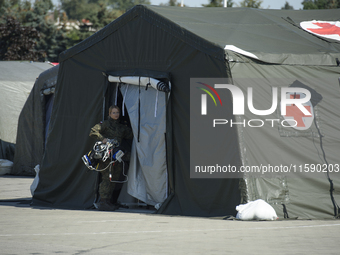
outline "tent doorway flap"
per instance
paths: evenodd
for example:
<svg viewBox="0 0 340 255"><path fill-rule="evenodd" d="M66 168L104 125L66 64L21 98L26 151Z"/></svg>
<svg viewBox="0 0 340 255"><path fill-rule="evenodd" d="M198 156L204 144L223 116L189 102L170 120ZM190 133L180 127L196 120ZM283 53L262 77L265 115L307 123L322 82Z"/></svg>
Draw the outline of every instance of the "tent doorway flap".
<svg viewBox="0 0 340 255"><path fill-rule="evenodd" d="M166 156L166 144L165 140L166 126L166 109L167 95L170 90L168 83L150 77L124 76L108 76L108 80L115 83L120 92L123 97L122 110L125 106L129 116L132 130L134 135L131 151L130 165L129 165L127 189L128 194L148 204L153 205L164 202L168 195L168 182Z"/></svg>

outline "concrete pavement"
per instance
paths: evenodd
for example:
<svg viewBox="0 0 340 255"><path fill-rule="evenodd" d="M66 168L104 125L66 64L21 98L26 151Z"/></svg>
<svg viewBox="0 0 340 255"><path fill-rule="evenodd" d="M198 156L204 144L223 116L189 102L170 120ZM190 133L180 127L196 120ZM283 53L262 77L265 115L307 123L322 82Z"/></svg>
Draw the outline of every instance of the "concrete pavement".
<svg viewBox="0 0 340 255"><path fill-rule="evenodd" d="M339 254L340 244L338 238L340 230L340 220L285 220L269 222L259 221L234 221L193 217L188 217L157 215L141 211L130 211L102 212L91 210L65 210L42 207L30 206L30 192L29 188L34 178L27 177L0 176L0 254L154 254L314 254Z"/></svg>

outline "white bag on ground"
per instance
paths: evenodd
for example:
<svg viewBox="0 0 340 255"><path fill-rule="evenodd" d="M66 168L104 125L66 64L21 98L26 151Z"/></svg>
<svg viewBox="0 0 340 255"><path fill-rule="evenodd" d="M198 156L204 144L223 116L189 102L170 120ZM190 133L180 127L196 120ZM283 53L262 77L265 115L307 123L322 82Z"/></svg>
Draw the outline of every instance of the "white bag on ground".
<svg viewBox="0 0 340 255"><path fill-rule="evenodd" d="M0 159L0 175L10 174L13 164L13 162L5 159Z"/></svg>
<svg viewBox="0 0 340 255"><path fill-rule="evenodd" d="M40 165L38 165L40 164L36 165L34 169L36 173L35 177L30 187L30 190L33 197L34 193L34 192L38 185L39 181L39 177Z"/></svg>
<svg viewBox="0 0 340 255"><path fill-rule="evenodd" d="M277 215L273 207L263 200L259 199L254 201L249 202L246 204L241 204L235 207L238 212L236 216L237 219L246 220L274 220L278 219Z"/></svg>

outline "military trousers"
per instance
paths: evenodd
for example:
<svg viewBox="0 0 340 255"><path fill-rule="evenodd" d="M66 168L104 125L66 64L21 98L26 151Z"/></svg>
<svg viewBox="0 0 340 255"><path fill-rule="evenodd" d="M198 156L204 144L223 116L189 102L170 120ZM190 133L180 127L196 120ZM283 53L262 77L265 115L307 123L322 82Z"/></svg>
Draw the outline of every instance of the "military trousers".
<svg viewBox="0 0 340 255"><path fill-rule="evenodd" d="M100 171L102 177L101 182L99 186L99 194L102 200L103 199L110 199L111 197L116 184L117 183L112 181L119 181L119 179L123 169L123 164L117 161L115 164L109 167L103 171ZM111 170L112 177L111 178L111 182L109 176Z"/></svg>

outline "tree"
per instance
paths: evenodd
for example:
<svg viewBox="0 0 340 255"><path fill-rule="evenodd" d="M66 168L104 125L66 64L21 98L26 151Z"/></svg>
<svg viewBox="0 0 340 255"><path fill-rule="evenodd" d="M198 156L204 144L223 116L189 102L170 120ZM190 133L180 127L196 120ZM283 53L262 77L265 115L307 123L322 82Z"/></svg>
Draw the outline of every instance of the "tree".
<svg viewBox="0 0 340 255"><path fill-rule="evenodd" d="M24 59L57 62L58 56L61 52L85 39L117 18L124 13L125 9L133 7L136 4L144 4L151 3L147 0L61 0L62 6L55 9L51 0L25 0L0 0L0 23L2 31L0 37L0 47L1 59L21 60ZM74 21L86 21L80 24L80 29L70 29L66 27L66 23ZM19 38L20 33L14 35L10 33L9 26L14 31L24 31ZM60 21L56 27L55 20ZM115 5L117 9L112 8ZM11 17L8 21L7 17ZM9 21L12 23L5 23Z"/></svg>
<svg viewBox="0 0 340 255"><path fill-rule="evenodd" d="M92 23L94 28L98 29L103 27L117 18L124 13L115 8L108 7L108 2L104 0L61 0L62 8L66 13L69 20L76 20L80 21L84 19L88 20Z"/></svg>
<svg viewBox="0 0 340 255"><path fill-rule="evenodd" d="M86 0L61 0L61 5L63 10L66 12L68 19L75 20L80 20L87 17L85 16L87 16L91 15L91 12L95 11L88 5L88 1Z"/></svg>
<svg viewBox="0 0 340 255"><path fill-rule="evenodd" d="M182 4L178 2L177 1L177 0L169 0L168 6L179 6Z"/></svg>
<svg viewBox="0 0 340 255"><path fill-rule="evenodd" d="M294 9L293 6L289 5L288 1L286 1L285 4L281 9L286 10L293 10Z"/></svg>
<svg viewBox="0 0 340 255"><path fill-rule="evenodd" d="M23 26L15 17L9 15L4 17L6 19L6 23L0 24L0 60L25 60L40 61L45 58L45 53L41 50L36 50L36 44L40 37L40 33L36 29L32 27Z"/></svg>
<svg viewBox="0 0 340 255"><path fill-rule="evenodd" d="M109 3L113 9L122 10L120 11L125 11L131 8L136 5L143 4L150 4L150 1L148 0L108 0L109 2Z"/></svg>
<svg viewBox="0 0 340 255"><path fill-rule="evenodd" d="M305 0L302 2L303 8L304 10L311 9L333 9L340 8L340 0Z"/></svg>
<svg viewBox="0 0 340 255"><path fill-rule="evenodd" d="M116 10L109 7L108 8L107 2L106 2L102 0L90 0L89 5L93 11L87 16L85 16L81 19L86 19L90 21L93 25L91 26L95 29L98 30L104 27L123 14L123 11Z"/></svg>
<svg viewBox="0 0 340 255"><path fill-rule="evenodd" d="M47 61L57 62L59 53L65 50L67 46L67 38L65 32L62 28L58 30L53 21L49 21L47 18L48 11L54 9L51 0L36 0L32 6L31 1L4 0L2 3L1 14L2 28L1 45L2 59L19 60ZM9 37L6 37L6 30L21 31L23 32L12 32Z"/></svg>
<svg viewBox="0 0 340 255"><path fill-rule="evenodd" d="M210 0L210 3L205 5L203 3L202 6L205 7L223 7L224 5L224 1L222 0ZM233 0L228 0L227 3L227 7L232 7L234 3L233 4Z"/></svg>
<svg viewBox="0 0 340 255"><path fill-rule="evenodd" d="M123 11L116 10L110 7L108 7L108 3L104 0L62 0L62 8L65 10L67 17L64 21L65 24L67 18L70 22L73 20L81 21L80 29L73 29L68 31L66 36L68 40L67 47L68 48L80 42L90 36L95 32L99 30L110 23L117 18L123 14Z"/></svg>
<svg viewBox="0 0 340 255"><path fill-rule="evenodd" d="M240 6L242 7L257 8L261 8L262 1L260 0L242 0L244 1L240 2Z"/></svg>
<svg viewBox="0 0 340 255"><path fill-rule="evenodd" d="M10 15L14 17L16 17L17 12L18 8L18 1L4 0L0 0L0 16L1 20L0 21L4 21L5 16Z"/></svg>
<svg viewBox="0 0 340 255"><path fill-rule="evenodd" d="M66 31L62 29L58 30L53 21L49 21L46 17L47 17L48 12L53 6L50 0L36 0L32 9L27 10L23 16L23 22L27 25L35 28L39 33L40 37L36 45L36 50L43 52L45 52L45 61L57 62L59 54L66 49L67 42L67 38L65 34Z"/></svg>

